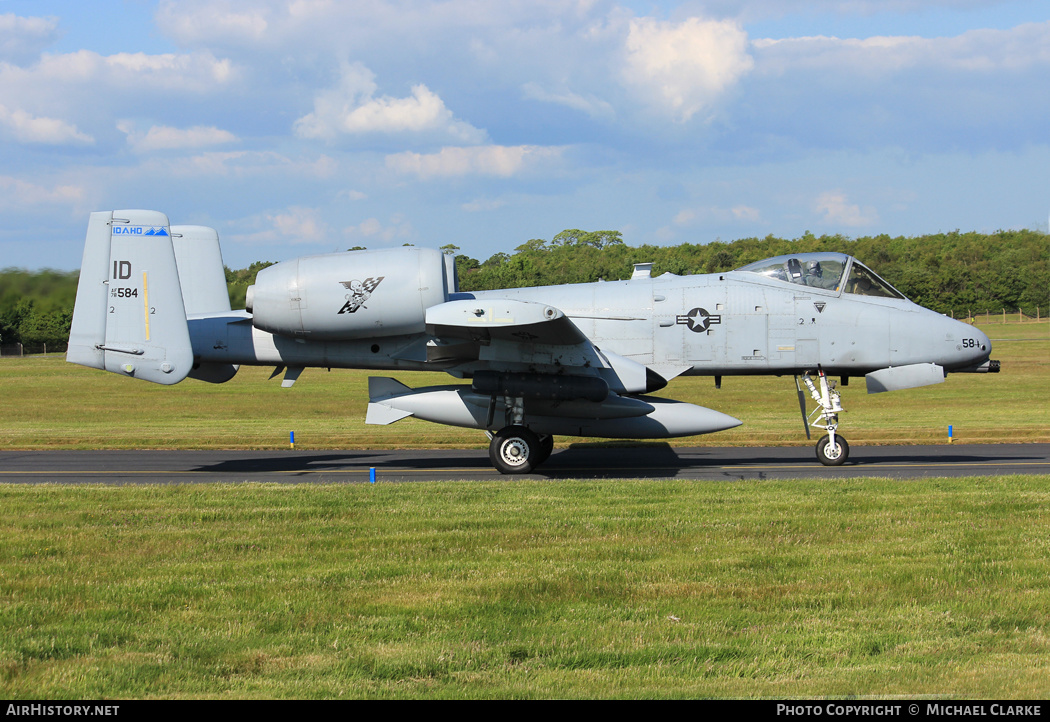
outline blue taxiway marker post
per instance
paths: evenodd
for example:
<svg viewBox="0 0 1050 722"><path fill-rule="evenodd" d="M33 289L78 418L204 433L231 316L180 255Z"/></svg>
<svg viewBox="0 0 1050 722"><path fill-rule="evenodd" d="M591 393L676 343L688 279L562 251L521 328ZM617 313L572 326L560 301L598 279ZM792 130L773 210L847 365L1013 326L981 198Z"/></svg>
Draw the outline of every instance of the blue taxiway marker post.
<svg viewBox="0 0 1050 722"><path fill-rule="evenodd" d="M949 424L948 431L948 439L949 443L953 443L953 426Z"/></svg>
<svg viewBox="0 0 1050 722"><path fill-rule="evenodd" d="M370 483L375 484L376 482L376 467L370 467L369 476Z"/></svg>
<svg viewBox="0 0 1050 722"><path fill-rule="evenodd" d="M294 431L291 431L289 436L290 442L290 448L294 450L295 446L295 444Z"/></svg>

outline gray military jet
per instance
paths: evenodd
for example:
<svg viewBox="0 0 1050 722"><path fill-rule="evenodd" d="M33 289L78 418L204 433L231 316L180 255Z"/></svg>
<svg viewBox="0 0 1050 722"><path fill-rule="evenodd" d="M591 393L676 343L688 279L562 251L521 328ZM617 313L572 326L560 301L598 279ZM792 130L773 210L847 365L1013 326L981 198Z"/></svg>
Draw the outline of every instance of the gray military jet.
<svg viewBox="0 0 1050 722"><path fill-rule="evenodd" d="M713 375L716 387L726 375L795 375L807 437L810 425L826 431L816 446L817 459L828 466L845 463L850 447L837 429L842 397L828 376L865 377L869 394L943 382L948 372L998 372L987 336L975 328L916 305L856 259L841 253L792 253L717 274L651 277L649 264L637 265L630 280L465 293L459 292L453 259L435 250L408 247L301 257L263 269L248 292L246 311L230 310L217 233L202 226L170 226L166 215L155 211L125 210L90 214L67 361L161 384L174 384L187 377L220 384L232 378L240 365L273 365L290 388L305 367L356 368L390 371L440 370L470 382L412 389L388 377L370 377L367 424L389 424L407 417L486 431L490 438L490 460L503 473L528 473L549 457L555 435L642 439L673 438L714 432L738 426L742 421L715 410L651 395L679 375ZM805 393L816 403L807 416Z"/></svg>

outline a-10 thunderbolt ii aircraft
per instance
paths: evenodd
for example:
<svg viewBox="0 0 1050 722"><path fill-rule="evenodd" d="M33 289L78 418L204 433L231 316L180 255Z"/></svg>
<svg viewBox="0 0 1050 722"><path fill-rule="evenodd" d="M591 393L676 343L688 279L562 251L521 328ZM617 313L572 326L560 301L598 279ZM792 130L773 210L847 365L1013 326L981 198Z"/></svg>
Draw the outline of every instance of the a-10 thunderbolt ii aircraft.
<svg viewBox="0 0 1050 722"><path fill-rule="evenodd" d="M701 275L652 277L648 265L637 265L630 280L464 293L458 291L454 260L438 251L412 247L306 256L263 269L248 292L246 311L231 311L216 231L200 226L170 226L166 215L154 211L128 210L91 213L66 360L165 385L188 377L219 384L231 379L240 364L276 366L274 375L286 370L282 386L291 387L305 367L356 368L389 371L443 370L463 383L412 389L389 377L370 377L366 423L387 424L409 417L485 431L490 437L490 461L503 473L527 473L549 457L555 435L641 439L671 438L715 432L740 425L739 420L715 410L651 395L679 375L723 376L727 375L794 375L807 436L811 425L826 431L816 446L817 458L826 465L843 464L850 450L839 430L840 394L828 377L865 377L869 394L943 382L947 372L997 372L988 337L977 329L914 304L855 258L839 253L799 253L772 258L731 271ZM804 399L807 391L816 407L807 417Z"/></svg>

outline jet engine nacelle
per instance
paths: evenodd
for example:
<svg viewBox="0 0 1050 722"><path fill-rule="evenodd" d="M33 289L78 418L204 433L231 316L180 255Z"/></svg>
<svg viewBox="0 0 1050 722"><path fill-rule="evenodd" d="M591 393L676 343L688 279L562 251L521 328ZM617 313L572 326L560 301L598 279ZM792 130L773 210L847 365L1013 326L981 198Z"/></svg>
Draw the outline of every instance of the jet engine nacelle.
<svg viewBox="0 0 1050 722"><path fill-rule="evenodd" d="M449 287L455 288L448 278L448 267L440 251L405 246L395 249L338 253L304 257L270 266L259 273L255 285L248 289L246 307L253 315L254 327L274 334L322 340L349 340L424 332L426 308L448 301Z"/></svg>

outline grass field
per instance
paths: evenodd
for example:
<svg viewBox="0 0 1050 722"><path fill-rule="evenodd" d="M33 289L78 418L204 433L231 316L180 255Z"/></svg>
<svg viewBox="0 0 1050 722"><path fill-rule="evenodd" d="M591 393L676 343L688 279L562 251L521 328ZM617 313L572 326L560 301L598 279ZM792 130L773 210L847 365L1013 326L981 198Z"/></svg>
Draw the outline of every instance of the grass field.
<svg viewBox="0 0 1050 722"><path fill-rule="evenodd" d="M292 430L299 448L483 448L487 443L483 433L408 419L389 426L364 425L368 376L376 372L309 369L291 389L282 389L278 379L268 380L272 368L244 367L233 380L220 386L188 380L173 387L163 387L65 363L61 354L44 358L0 359L0 382L4 412L0 420L0 448L285 448ZM955 374L936 386L868 396L862 378L842 389L845 409L840 429L852 445L945 442L950 424L957 443L1050 441L1050 322L982 325L993 341L994 356L1004 364L1001 374ZM661 395L707 406L740 418L745 424L730 431L677 441L679 445L747 445L808 444L802 428L794 382L790 377L727 377L718 391L709 377L676 378ZM412 387L455 382L443 373L393 374ZM561 438L561 447L581 440Z"/></svg>
<svg viewBox="0 0 1050 722"><path fill-rule="evenodd" d="M1050 681L1050 477L1014 476L958 479L712 482L677 480L460 482L344 485L0 486L0 698L479 698L944 696L958 698L1046 698ZM295 429L298 447L315 448L483 446L482 434L409 420L386 428L363 425L367 373L311 370L289 391L254 368L221 387L189 382L165 389L49 359L0 360L1 448L279 448ZM955 375L936 387L868 397L861 381L845 388L844 432L853 444L943 441L952 423L958 441L1050 441L1050 325L985 325L1004 368L1000 375ZM682 444L804 443L792 379L726 379L718 392L709 379L677 380L666 395L713 407L746 420L739 429ZM447 383L445 376L404 375L409 384Z"/></svg>
<svg viewBox="0 0 1050 722"><path fill-rule="evenodd" d="M421 483L417 484L0 487L0 696L54 699L117 697L382 697L386 698L942 696L968 698L1046 698L1050 681L1050 477L897 480L747 482L662 481Z"/></svg>

